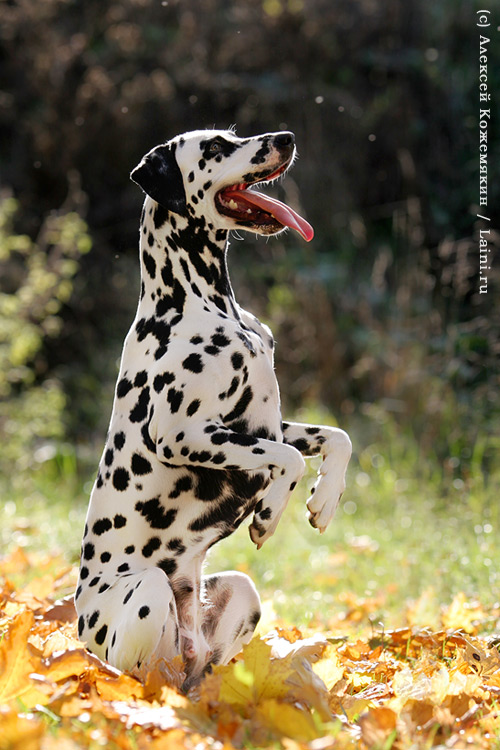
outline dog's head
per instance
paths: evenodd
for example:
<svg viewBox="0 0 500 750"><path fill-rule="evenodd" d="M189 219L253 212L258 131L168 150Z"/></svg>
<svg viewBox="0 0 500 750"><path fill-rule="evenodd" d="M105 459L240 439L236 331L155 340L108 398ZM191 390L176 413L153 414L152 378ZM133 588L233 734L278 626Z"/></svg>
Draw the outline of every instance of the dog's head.
<svg viewBox="0 0 500 750"><path fill-rule="evenodd" d="M294 134L287 131L266 134L249 138L238 138L232 131L206 130L184 134L151 150L131 173L131 178L155 201L167 210L186 217L202 217L215 228L229 230L238 228L264 235L276 234L286 227L295 228L308 242L313 236L313 229L307 222L288 206L253 189L257 185L269 183L285 173L295 159L296 152Z"/></svg>

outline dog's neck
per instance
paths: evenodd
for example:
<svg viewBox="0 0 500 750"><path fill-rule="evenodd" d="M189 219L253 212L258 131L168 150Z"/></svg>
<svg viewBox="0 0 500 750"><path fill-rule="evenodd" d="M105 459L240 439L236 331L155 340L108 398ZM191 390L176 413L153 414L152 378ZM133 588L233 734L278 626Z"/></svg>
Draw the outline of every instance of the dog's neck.
<svg viewBox="0 0 500 750"><path fill-rule="evenodd" d="M141 217L140 238L141 288L140 308L154 308L156 318L173 317L184 314L186 299L206 310L216 309L232 317L239 317L238 306L234 297L227 266L228 231L211 227L204 218L191 215L186 217L168 211L147 196Z"/></svg>

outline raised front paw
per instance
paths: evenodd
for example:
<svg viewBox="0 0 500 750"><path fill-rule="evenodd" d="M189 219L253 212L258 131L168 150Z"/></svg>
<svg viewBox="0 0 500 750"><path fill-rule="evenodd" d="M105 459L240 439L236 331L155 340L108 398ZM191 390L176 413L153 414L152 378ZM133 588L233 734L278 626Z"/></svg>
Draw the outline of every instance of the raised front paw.
<svg viewBox="0 0 500 750"><path fill-rule="evenodd" d="M249 532L251 539L256 545L257 549L260 549L264 543L274 534L280 518L282 514L282 510L276 513L274 519L272 509L268 506L262 507L262 500L257 505L252 522L249 527Z"/></svg>
<svg viewBox="0 0 500 750"><path fill-rule="evenodd" d="M345 481L338 483L329 481L329 477L325 475L320 477L316 484L313 488L311 496L307 502L309 524L323 533L326 529L334 515L345 488Z"/></svg>
<svg viewBox="0 0 500 750"><path fill-rule="evenodd" d="M335 443L332 447L331 452L327 452L320 467L318 479L307 502L308 514L308 519L311 525L323 533L332 519L346 486L345 479L345 474L352 450L351 443L346 433L339 431L335 437Z"/></svg>

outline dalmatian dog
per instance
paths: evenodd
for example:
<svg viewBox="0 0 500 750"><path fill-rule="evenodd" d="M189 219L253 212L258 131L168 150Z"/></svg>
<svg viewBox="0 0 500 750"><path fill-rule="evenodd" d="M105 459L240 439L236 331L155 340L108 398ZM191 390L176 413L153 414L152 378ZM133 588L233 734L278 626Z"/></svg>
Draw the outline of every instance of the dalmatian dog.
<svg viewBox="0 0 500 750"><path fill-rule="evenodd" d="M130 175L146 194L140 226L141 293L136 315L125 341L108 435L89 504L76 597L79 636L90 650L122 671L143 672L158 659L183 655L187 690L214 664L227 663L251 638L260 617L260 599L250 578L236 571L204 576L201 569L209 547L233 532L250 515L250 538L259 548L272 534L305 468L304 456L322 455L318 478L307 504L310 523L323 532L332 518L345 485L345 473L352 449L347 433L331 427L282 422L278 387L273 368L273 339L269 329L236 303L225 262L229 232L240 228L261 235L275 235L290 226L308 241L313 237L312 227L287 205L254 189L282 175L296 158L293 132L279 132L241 139L232 131L207 130L183 134L151 150Z"/></svg>

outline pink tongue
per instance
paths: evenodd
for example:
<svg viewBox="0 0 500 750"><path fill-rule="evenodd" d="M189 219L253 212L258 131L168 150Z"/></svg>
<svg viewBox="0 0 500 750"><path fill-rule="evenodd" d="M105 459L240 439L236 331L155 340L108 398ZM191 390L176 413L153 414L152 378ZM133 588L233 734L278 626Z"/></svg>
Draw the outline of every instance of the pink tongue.
<svg viewBox="0 0 500 750"><path fill-rule="evenodd" d="M268 212L282 224L298 231L308 243L313 238L314 234L313 228L306 220L285 204L277 200L251 190L238 190L233 192L225 191L225 197L230 200L232 198L236 201L243 201L251 205L254 205Z"/></svg>

